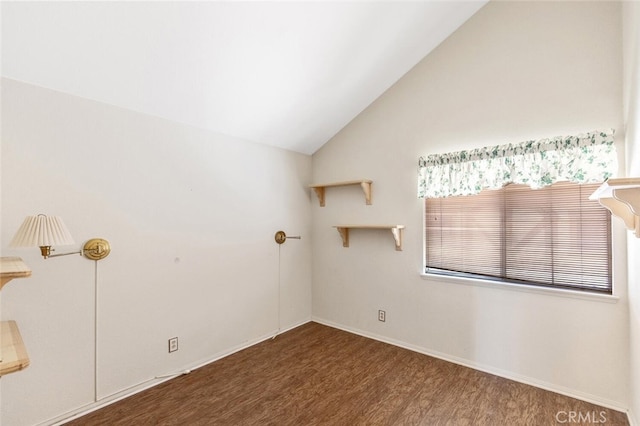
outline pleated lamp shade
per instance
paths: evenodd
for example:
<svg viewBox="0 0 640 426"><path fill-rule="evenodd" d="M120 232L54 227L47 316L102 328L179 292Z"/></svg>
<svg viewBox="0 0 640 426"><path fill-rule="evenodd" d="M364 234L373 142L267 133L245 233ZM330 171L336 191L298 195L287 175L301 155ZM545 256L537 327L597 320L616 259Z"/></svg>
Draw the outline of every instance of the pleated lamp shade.
<svg viewBox="0 0 640 426"><path fill-rule="evenodd" d="M61 218L56 216L46 216L41 214L36 216L28 216L24 221L11 242L9 247L35 247L58 246L71 245L75 244L73 239Z"/></svg>

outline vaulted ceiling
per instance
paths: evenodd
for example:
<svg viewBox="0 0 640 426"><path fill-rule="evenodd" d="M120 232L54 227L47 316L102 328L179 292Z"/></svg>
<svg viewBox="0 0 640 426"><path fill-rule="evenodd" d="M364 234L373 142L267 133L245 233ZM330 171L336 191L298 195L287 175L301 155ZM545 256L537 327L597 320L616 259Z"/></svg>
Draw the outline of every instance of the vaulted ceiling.
<svg viewBox="0 0 640 426"><path fill-rule="evenodd" d="M0 7L2 30L2 76L247 140L305 153L311 155L484 5L487 1L354 1L300 2L296 1L220 2L2 2Z"/></svg>

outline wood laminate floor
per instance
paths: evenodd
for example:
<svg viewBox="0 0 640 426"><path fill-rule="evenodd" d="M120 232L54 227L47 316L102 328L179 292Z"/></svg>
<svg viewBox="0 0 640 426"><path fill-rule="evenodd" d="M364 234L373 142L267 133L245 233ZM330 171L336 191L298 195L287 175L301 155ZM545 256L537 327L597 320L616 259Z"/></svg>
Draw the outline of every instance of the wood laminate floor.
<svg viewBox="0 0 640 426"><path fill-rule="evenodd" d="M92 425L302 425L485 425L489 426L597 424L611 426L628 425L626 414L417 353L339 330L311 322L201 368L70 422L69 426Z"/></svg>

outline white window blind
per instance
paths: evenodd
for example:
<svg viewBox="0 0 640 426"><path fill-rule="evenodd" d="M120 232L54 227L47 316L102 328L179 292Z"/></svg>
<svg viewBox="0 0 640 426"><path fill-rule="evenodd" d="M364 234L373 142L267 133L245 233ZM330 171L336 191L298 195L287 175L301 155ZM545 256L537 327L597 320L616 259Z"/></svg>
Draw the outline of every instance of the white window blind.
<svg viewBox="0 0 640 426"><path fill-rule="evenodd" d="M599 185L561 182L539 189L532 189L526 185L510 184L498 190L485 190L477 195L441 198L426 198L425 203L425 258L426 272L431 273L475 277L510 282L607 293L612 294L610 212L587 198Z"/></svg>

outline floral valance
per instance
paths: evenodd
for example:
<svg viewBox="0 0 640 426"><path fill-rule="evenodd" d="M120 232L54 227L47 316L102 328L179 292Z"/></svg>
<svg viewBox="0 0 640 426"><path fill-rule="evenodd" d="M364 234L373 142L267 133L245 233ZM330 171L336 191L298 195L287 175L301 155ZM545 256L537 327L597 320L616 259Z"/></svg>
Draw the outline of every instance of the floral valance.
<svg viewBox="0 0 640 426"><path fill-rule="evenodd" d="M614 145L613 130L592 132L576 136L559 137L483 148L444 154L431 155L419 158L418 198L431 198L476 194L485 189L497 189L508 183L526 184L536 189L560 181L570 181L579 183L602 182L617 172L617 156Z"/></svg>

